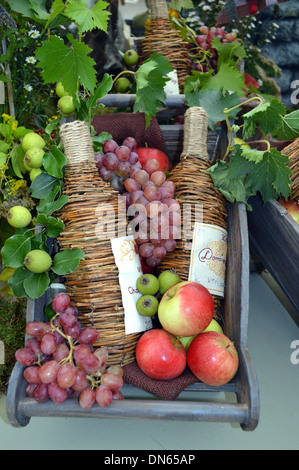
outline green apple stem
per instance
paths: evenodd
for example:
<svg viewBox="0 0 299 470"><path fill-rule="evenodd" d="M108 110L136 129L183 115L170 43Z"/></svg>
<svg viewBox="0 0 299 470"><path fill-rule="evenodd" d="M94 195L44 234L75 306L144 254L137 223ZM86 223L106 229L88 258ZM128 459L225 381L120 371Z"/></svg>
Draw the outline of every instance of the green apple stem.
<svg viewBox="0 0 299 470"><path fill-rule="evenodd" d="M134 76L135 78L135 72L133 71L128 70L124 70L120 72L113 80L113 84L115 83L120 76L126 74L130 74Z"/></svg>

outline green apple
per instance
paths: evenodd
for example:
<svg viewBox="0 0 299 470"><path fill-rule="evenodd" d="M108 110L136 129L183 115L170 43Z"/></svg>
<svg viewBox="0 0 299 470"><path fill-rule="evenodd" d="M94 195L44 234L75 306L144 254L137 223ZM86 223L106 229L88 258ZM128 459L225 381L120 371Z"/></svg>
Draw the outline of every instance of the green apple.
<svg viewBox="0 0 299 470"><path fill-rule="evenodd" d="M14 206L8 211L7 220L10 225L16 228L23 228L27 226L28 226L32 219L32 217L31 213L26 207L22 206Z"/></svg>
<svg viewBox="0 0 299 470"><path fill-rule="evenodd" d="M38 134L34 132L29 132L31 133L26 134L23 139L22 142L22 147L25 153L31 148L34 147L38 147L42 149L45 147L46 143L44 139Z"/></svg>
<svg viewBox="0 0 299 470"><path fill-rule="evenodd" d="M180 278L178 274L173 270L166 270L162 272L161 272L158 277L160 294L162 295L171 287L179 283L180 282Z"/></svg>
<svg viewBox="0 0 299 470"><path fill-rule="evenodd" d="M61 98L61 97L65 96L69 95L68 94L65 89L61 82L58 82L56 85L55 91L56 91L57 96Z"/></svg>
<svg viewBox="0 0 299 470"><path fill-rule="evenodd" d="M137 52L135 50L131 49L126 51L123 58L126 65L129 66L137 65L139 57Z"/></svg>
<svg viewBox="0 0 299 470"><path fill-rule="evenodd" d="M151 295L155 295L159 290L159 282L156 276L152 275L154 274L144 274L140 276L137 280L136 286L139 292L144 295L147 294Z"/></svg>
<svg viewBox="0 0 299 470"><path fill-rule="evenodd" d="M116 80L115 85L116 91L119 93L123 93L127 92L129 87L130 87L131 83L128 79L124 77L121 77Z"/></svg>
<svg viewBox="0 0 299 470"><path fill-rule="evenodd" d="M31 181L33 181L36 177L37 176L42 173L42 172L41 168L33 168L30 172L29 176Z"/></svg>
<svg viewBox="0 0 299 470"><path fill-rule="evenodd" d="M24 164L26 163L27 166L31 168L35 168L36 169L41 167L42 165L42 160L45 153L44 150L38 147L32 147L25 153L24 160Z"/></svg>
<svg viewBox="0 0 299 470"><path fill-rule="evenodd" d="M195 334L195 336L181 337L179 337L179 339L182 343L184 346L186 351L187 351L192 341L196 336Z"/></svg>
<svg viewBox="0 0 299 470"><path fill-rule="evenodd" d="M204 332L211 331L215 331L223 334L223 332L222 328L218 322L214 319L212 319L211 323L209 325L204 331Z"/></svg>
<svg viewBox="0 0 299 470"><path fill-rule="evenodd" d="M68 117L72 116L75 112L75 107L74 105L72 96L66 95L64 96L62 96L58 101L57 105L61 112L64 117Z"/></svg>
<svg viewBox="0 0 299 470"><path fill-rule="evenodd" d="M44 250L36 249L27 253L27 254L24 259L23 263L26 268L30 271L34 273L42 273L48 270L52 264L52 259L50 255L46 252Z"/></svg>
<svg viewBox="0 0 299 470"><path fill-rule="evenodd" d="M136 306L138 311L141 315L150 317L156 314L158 310L159 303L157 298L155 296L149 295L142 295L137 301L137 302Z"/></svg>

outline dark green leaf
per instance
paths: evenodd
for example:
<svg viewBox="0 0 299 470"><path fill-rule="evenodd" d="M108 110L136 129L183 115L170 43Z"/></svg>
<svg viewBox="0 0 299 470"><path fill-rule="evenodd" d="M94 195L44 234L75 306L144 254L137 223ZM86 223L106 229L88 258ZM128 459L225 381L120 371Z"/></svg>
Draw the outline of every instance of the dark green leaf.
<svg viewBox="0 0 299 470"><path fill-rule="evenodd" d="M32 197L39 199L43 199L47 197L53 190L55 186L59 184L56 178L52 177L52 176L45 172L43 172L37 176L36 177L33 181L30 186L30 190Z"/></svg>
<svg viewBox="0 0 299 470"><path fill-rule="evenodd" d="M42 272L44 273L31 273L31 275L25 279L23 283L24 289L26 293L30 299L35 299L40 297L47 289L49 285L50 281L50 280L49 276L47 272Z"/></svg>
<svg viewBox="0 0 299 470"><path fill-rule="evenodd" d="M64 228L64 224L61 219L57 219L54 217L47 217L47 216L43 214L39 214L37 217L36 222L41 224L45 227L46 231L46 235L51 238L55 238L58 237L61 232Z"/></svg>
<svg viewBox="0 0 299 470"><path fill-rule="evenodd" d="M62 178L63 176L63 167L67 164L67 160L64 154L59 150L57 146L53 145L52 147L51 145L51 151L46 152L44 156L43 157L43 165L48 174L56 178Z"/></svg>
<svg viewBox="0 0 299 470"><path fill-rule="evenodd" d="M12 276L9 280L8 283L13 292L16 297L26 297L26 294L23 283L27 277L31 276L32 273L26 268L24 267L18 267L20 268L16 269Z"/></svg>
<svg viewBox="0 0 299 470"><path fill-rule="evenodd" d="M31 249L31 238L23 235L14 235L7 240L1 250L1 254L3 263L3 266L8 266L12 267L17 268L23 265L23 261L26 255Z"/></svg>
<svg viewBox="0 0 299 470"><path fill-rule="evenodd" d="M299 135L299 111L298 109L294 111L282 117L281 116L281 121L279 125L276 130L271 134L274 135L279 139L282 140L295 140Z"/></svg>
<svg viewBox="0 0 299 470"><path fill-rule="evenodd" d="M66 249L56 254L53 261L52 270L55 273L59 275L64 275L69 273L75 270L79 266L80 260L83 260L85 256L83 251L78 248L72 250L70 249Z"/></svg>

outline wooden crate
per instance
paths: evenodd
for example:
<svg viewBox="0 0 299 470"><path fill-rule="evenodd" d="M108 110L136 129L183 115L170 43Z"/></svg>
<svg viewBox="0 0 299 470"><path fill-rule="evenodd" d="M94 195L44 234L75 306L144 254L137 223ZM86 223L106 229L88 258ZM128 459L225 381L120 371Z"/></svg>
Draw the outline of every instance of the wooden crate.
<svg viewBox="0 0 299 470"><path fill-rule="evenodd" d="M248 213L249 244L254 254L261 263L270 273L284 293L297 313L299 313L299 290L298 286L299 272L299 226L290 214L275 200L270 201L266 204L264 204L258 196L249 199L254 211Z"/></svg>
<svg viewBox="0 0 299 470"><path fill-rule="evenodd" d="M26 383L23 377L24 367L17 363L14 368L10 378L7 396L7 413L10 423L16 427L26 426L32 417L85 417L108 418L134 418L239 423L243 430L255 430L259 419L259 391L254 367L250 358L247 341L248 325L250 263L246 209L244 204L228 204L228 254L224 310L225 333L233 340L239 354L240 363L238 372L231 382L220 387L208 386L200 382L187 387L175 401L160 399L138 389L138 399L131 397L135 387L128 385L124 385L125 400L115 401L106 409L95 405L90 410L83 410L79 405L77 399L70 399L59 405L52 402L38 403L33 399L25 396ZM177 162L181 153L183 142L183 125L161 125L163 135L169 157L173 162ZM222 127L208 134L208 149L211 159L224 153L226 146L226 133ZM46 294L35 301L28 301L27 312L27 321L43 319L43 311L47 298ZM232 392L235 399L230 402L205 400L202 396L203 392ZM162 112L163 118L168 112L167 107L171 104L170 108L171 114L175 108L180 113L183 103L183 96L170 98ZM106 104L113 106L124 106L123 96L120 105L119 96L106 97ZM127 105L134 103L134 97L126 95Z"/></svg>

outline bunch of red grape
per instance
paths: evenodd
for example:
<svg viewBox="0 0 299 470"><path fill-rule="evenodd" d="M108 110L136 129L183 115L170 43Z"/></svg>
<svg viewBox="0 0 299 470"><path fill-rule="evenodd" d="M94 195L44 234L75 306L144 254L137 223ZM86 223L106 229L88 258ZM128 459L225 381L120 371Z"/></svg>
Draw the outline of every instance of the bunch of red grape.
<svg viewBox="0 0 299 470"><path fill-rule="evenodd" d="M176 247L176 240L180 238L181 232L181 215L179 202L174 199L175 185L172 181L166 179L166 173L160 170L160 163L155 159L148 159L142 168L138 158L136 139L128 136L120 146L112 139L106 141L103 147L103 154L96 154L95 157L100 176L106 181L110 181L111 185L121 193L126 199L127 213L130 219L129 228L133 233L140 255L147 266L152 267L158 266L167 253L173 251Z"/></svg>
<svg viewBox="0 0 299 470"><path fill-rule="evenodd" d="M25 343L25 347L17 350L15 354L16 361L25 366L23 375L27 383L26 392L27 396L32 397L39 402L44 402L49 399L56 403L63 403L66 399L77 397L80 405L83 409L91 408L95 402L102 407L109 406L113 399L123 399L124 397L121 391L123 384L123 371L121 367L116 365L107 366L109 354L107 348L103 347L96 349L92 346L98 338L98 331L91 327L81 328L78 318L78 309L71 304L69 295L65 293L59 293L53 298L52 307L56 313L50 322L35 321L27 322L26 331L28 338Z"/></svg>
<svg viewBox="0 0 299 470"><path fill-rule="evenodd" d="M118 145L117 142L112 139L106 141L103 146L103 153L99 153L95 154L96 164L100 175L104 181L110 182L111 186L121 193L124 193L124 180L129 177L130 173L133 169L141 169L141 165L139 162L137 153L135 152L137 148L137 140L131 137L127 137L124 141L122 145Z"/></svg>
<svg viewBox="0 0 299 470"><path fill-rule="evenodd" d="M228 43L238 41L235 32L226 32L224 28L218 27L209 27L204 25L200 27L200 34L195 37L195 42L189 42L187 46L192 69L202 72L207 72L212 69L216 71L217 69L217 64L218 52L212 45L213 38L216 37L223 43Z"/></svg>

